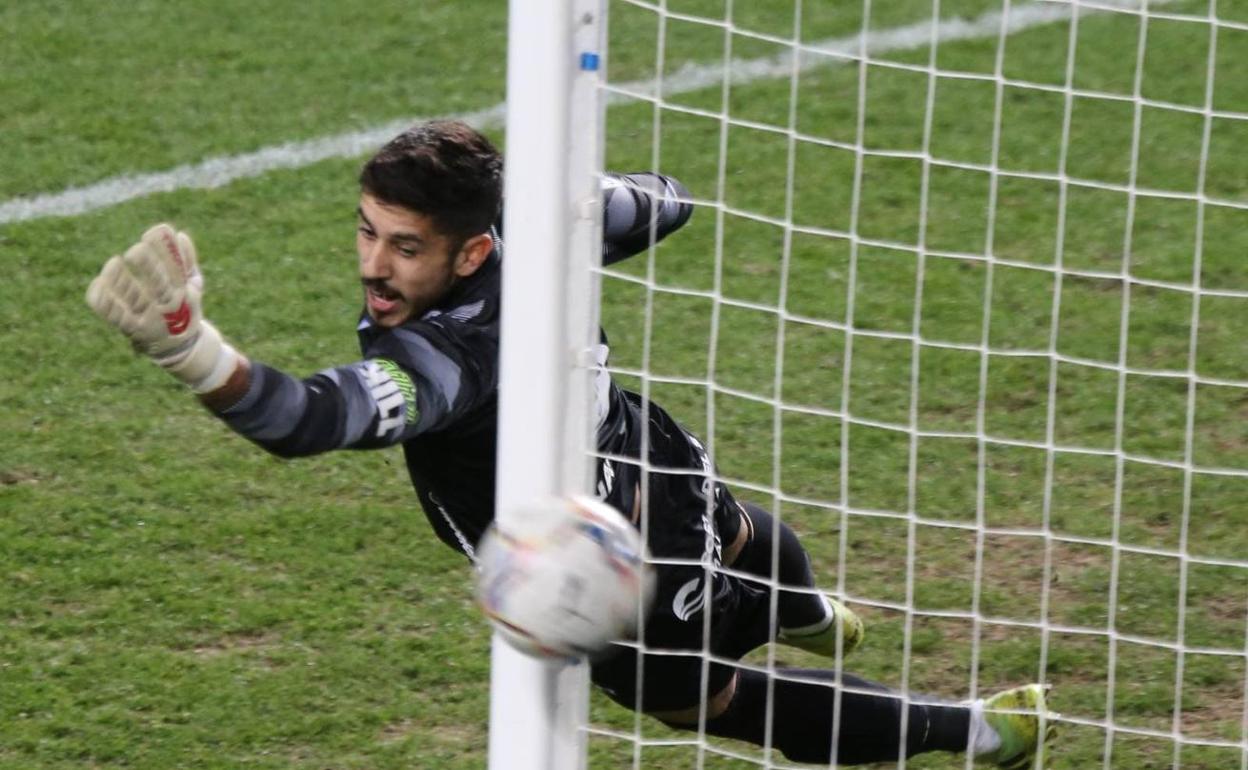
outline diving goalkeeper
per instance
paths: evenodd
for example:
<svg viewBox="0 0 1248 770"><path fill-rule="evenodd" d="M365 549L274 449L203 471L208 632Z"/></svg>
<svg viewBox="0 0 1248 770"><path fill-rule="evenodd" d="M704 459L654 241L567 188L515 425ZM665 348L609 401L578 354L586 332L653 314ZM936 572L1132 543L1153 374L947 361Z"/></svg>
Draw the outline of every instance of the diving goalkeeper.
<svg viewBox="0 0 1248 770"><path fill-rule="evenodd" d="M355 234L364 307L357 328L362 359L302 379L242 355L202 314L203 280L191 238L167 225L154 226L123 254L109 259L86 293L88 304L144 354L185 384L229 427L275 455L294 457L341 449L402 445L411 482L437 537L469 558L493 518L501 269L505 256L500 232L502 159L486 138L463 123L444 121L419 125L394 138L363 165ZM701 443L658 406L607 381L598 404L598 446L603 454L627 460L602 460L598 468L599 494L638 524L643 496L648 500L648 547L652 556L709 565L710 587L702 566L657 565L658 587L644 642L652 649L702 651L705 613L711 621L709 678L704 691L701 657L646 653L646 689L637 692L638 651L621 645L592 666L592 679L611 699L679 728L696 729L705 699L707 733L763 745L767 739L793 761L829 763L836 735L836 758L842 765L886 761L927 751L972 752L986 764L1029 768L1045 736L1045 692L1035 685L1009 690L985 701L957 704L901 694L849 674L826 669L778 669L771 687L764 673L728 664L773 639L832 657L859 644L864 627L851 609L818 593L805 551L792 531L761 508L738 500L720 483ZM632 256L681 227L693 212L688 193L677 181L657 174L639 173L603 175L604 264ZM779 555L780 591L774 631L770 609L773 552ZM679 471L640 473L642 433L648 434L649 464Z"/></svg>

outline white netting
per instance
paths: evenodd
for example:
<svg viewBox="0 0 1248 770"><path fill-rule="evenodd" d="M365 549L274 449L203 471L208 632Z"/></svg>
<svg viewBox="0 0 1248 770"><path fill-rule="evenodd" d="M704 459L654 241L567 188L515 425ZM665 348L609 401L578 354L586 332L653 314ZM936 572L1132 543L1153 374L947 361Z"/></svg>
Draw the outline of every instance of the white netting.
<svg viewBox="0 0 1248 770"><path fill-rule="evenodd" d="M787 0L613 0L609 12L607 168L654 169L685 181L699 206L689 226L650 254L603 271L603 316L619 381L665 406L704 440L733 491L780 514L802 534L823 588L863 611L868 644L844 663L848 670L903 690L967 699L1031 680L1054 684L1063 733L1049 763L1055 767L1248 768L1248 494L1248 153L1248 7L1216 0L1082 3L921 0L848 4ZM595 700L590 766L685 767L787 766L779 752L673 731ZM764 671L781 664L833 665L775 647L746 659ZM970 760L937 755L910 766L963 768Z"/></svg>

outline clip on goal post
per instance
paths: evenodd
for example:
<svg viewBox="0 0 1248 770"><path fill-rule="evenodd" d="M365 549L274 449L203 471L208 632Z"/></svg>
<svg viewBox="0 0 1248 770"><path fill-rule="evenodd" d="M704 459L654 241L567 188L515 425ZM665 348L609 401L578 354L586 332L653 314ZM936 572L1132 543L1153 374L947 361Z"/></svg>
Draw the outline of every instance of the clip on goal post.
<svg viewBox="0 0 1248 770"><path fill-rule="evenodd" d="M496 512L504 524L517 504L542 496L592 491L590 369L588 353L597 341L598 278L590 268L600 260L601 214L599 183L602 161L602 110L599 63L604 42L601 0L510 0L508 38L503 291ZM583 731L588 709L588 671L586 665L564 666L541 662L515 651L495 635L492 647L489 748L489 767L493 770L574 770L585 765L586 739Z"/></svg>

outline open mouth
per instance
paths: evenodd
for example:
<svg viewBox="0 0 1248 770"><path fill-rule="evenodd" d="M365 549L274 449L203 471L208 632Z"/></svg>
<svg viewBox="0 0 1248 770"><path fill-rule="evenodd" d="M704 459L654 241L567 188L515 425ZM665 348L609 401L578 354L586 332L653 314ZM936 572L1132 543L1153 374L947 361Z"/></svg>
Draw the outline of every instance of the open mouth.
<svg viewBox="0 0 1248 770"><path fill-rule="evenodd" d="M387 313L393 311L398 305L402 298L401 294L383 285L370 284L366 287L366 297L369 308L376 313Z"/></svg>

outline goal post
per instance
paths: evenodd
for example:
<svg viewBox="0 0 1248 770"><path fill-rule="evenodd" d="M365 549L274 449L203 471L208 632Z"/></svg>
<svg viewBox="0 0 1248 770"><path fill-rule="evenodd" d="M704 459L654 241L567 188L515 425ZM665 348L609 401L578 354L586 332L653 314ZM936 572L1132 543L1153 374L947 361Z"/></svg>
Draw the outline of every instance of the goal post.
<svg viewBox="0 0 1248 770"><path fill-rule="evenodd" d="M591 492L591 351L597 340L597 283L593 269L600 252L601 107L598 94L601 10L598 0L511 0L509 9L504 201L504 238L496 507L498 520L505 526L517 505L548 495ZM492 770L574 770L584 765L588 688L587 667L543 662L516 652L496 634L492 644L489 746L489 765Z"/></svg>

